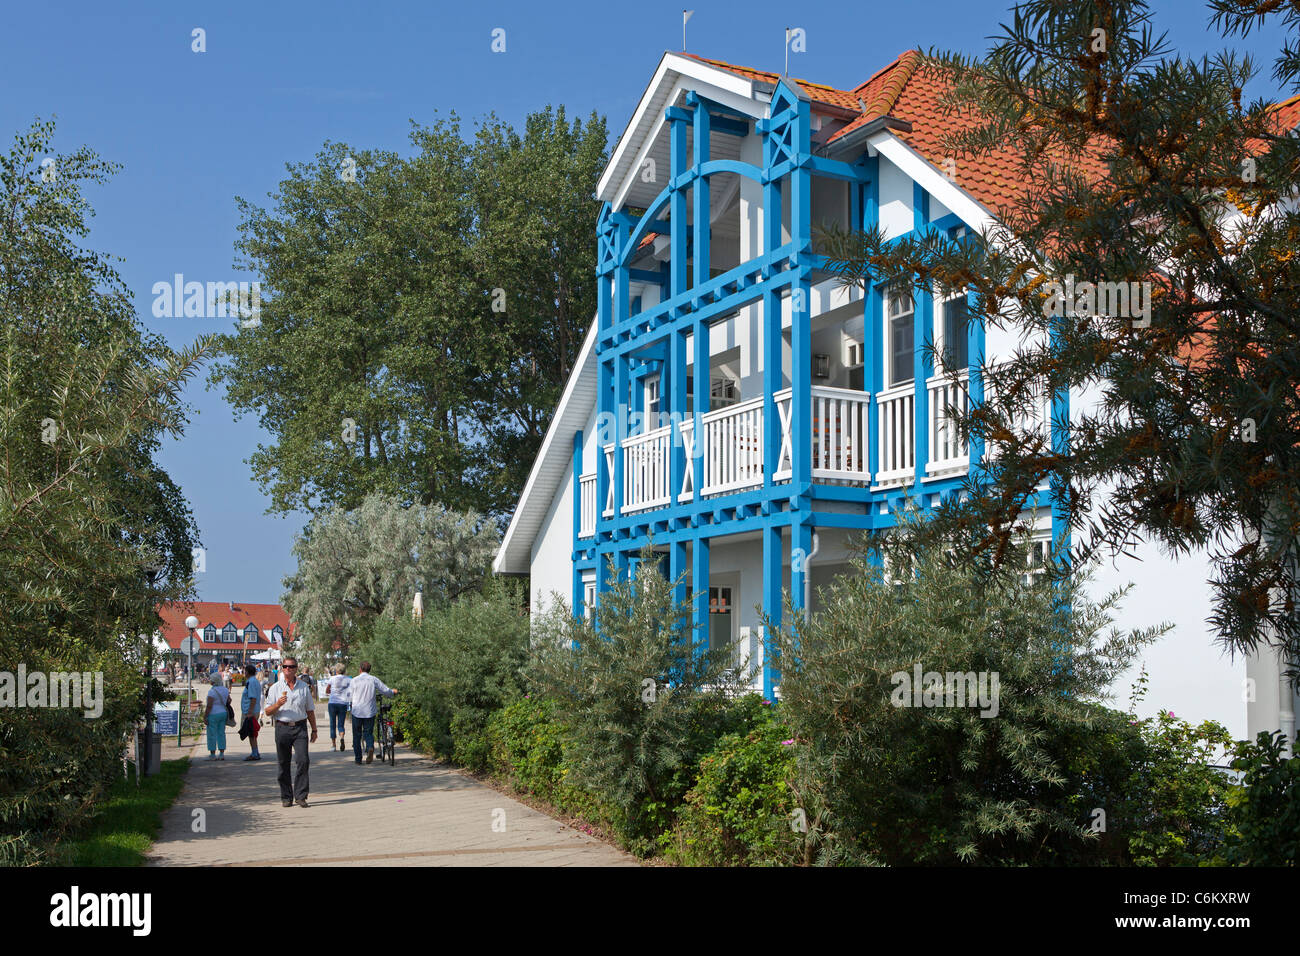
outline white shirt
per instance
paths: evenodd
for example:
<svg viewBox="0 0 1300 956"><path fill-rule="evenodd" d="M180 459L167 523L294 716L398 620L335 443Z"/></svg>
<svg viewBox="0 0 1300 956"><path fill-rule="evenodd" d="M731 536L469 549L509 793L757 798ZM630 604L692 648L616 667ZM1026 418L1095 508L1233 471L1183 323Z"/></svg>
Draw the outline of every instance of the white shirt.
<svg viewBox="0 0 1300 956"><path fill-rule="evenodd" d="M329 691L329 704L346 704L350 702L350 694L349 690L352 679L344 675L337 675L330 678L327 684Z"/></svg>
<svg viewBox="0 0 1300 956"><path fill-rule="evenodd" d="M310 688L304 680L297 679L293 688L290 688L285 680L280 680L272 686L267 695L267 706L272 706L277 703L281 694L288 694L288 698L283 706L271 715L277 722L292 723L306 719L308 711L315 711Z"/></svg>
<svg viewBox="0 0 1300 956"><path fill-rule="evenodd" d="M368 673L364 672L351 680L350 686L352 715L357 718L368 718L376 716L376 693L389 697L394 696L394 692L385 685L377 678Z"/></svg>
<svg viewBox="0 0 1300 956"><path fill-rule="evenodd" d="M210 714L225 714L230 700L229 690L218 685L211 688L206 696L213 701Z"/></svg>

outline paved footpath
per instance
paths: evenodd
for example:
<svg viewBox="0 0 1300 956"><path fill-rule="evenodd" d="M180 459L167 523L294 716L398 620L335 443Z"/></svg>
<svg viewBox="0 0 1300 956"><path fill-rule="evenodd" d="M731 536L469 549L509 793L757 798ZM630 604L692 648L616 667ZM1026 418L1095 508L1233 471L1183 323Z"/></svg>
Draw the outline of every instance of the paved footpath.
<svg viewBox="0 0 1300 956"><path fill-rule="evenodd" d="M173 807L164 814L161 832L148 857L154 866L221 865L540 866L636 866L636 859L399 744L395 764L355 765L349 720L348 751L330 751L326 707L317 703L318 741L311 746L309 807L281 807L272 727L261 727L262 761L244 762L250 748L228 727L226 760L209 762L204 739L177 747L175 737L165 739L163 759L192 756L183 790ZM204 810L206 832L193 832L194 809Z"/></svg>

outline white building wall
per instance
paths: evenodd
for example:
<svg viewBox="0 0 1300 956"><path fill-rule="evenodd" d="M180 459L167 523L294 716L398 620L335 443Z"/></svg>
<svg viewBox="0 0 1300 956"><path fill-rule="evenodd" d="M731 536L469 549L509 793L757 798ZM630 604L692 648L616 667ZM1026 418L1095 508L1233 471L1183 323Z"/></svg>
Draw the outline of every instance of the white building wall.
<svg viewBox="0 0 1300 956"><path fill-rule="evenodd" d="M574 481L570 470L559 490L553 498L545 520L534 540L530 566L530 606L533 619L552 605L556 594L572 602L573 501ZM573 439L569 436L570 448Z"/></svg>

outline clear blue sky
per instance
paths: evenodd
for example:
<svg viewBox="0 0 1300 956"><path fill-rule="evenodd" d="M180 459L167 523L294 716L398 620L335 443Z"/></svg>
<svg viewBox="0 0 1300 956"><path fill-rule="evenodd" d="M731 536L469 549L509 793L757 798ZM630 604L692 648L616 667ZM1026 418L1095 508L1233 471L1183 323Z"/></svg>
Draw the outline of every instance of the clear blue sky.
<svg viewBox="0 0 1300 956"><path fill-rule="evenodd" d="M153 319L151 286L178 273L204 282L242 278L233 269L237 195L261 204L283 176L285 163L309 160L325 140L405 152L410 119L428 123L439 110L472 119L492 111L516 125L532 110L563 103L571 116L602 112L614 137L621 132L663 51L681 49L681 3L457 4L451 11L428 2L97 2L9 4L0 29L0 131L5 147L38 116L58 118L56 147L65 153L84 143L125 169L90 198L97 212L89 245L117 256L143 322L179 345L229 324L220 319ZM696 11L688 26L688 50L702 55L780 71L787 25L806 30L807 53L791 55L790 74L842 87L853 87L905 49L937 47L979 53L1007 15L1009 0L932 0L926 3L707 3L691 0ZM201 375L186 394L196 413L183 440L168 443L161 459L192 503L207 550L207 570L197 577L202 600L278 603L283 575L292 571L291 546L305 516L274 517L244 461L265 437L251 416L236 422L220 391L208 391ZM1179 50L1198 54L1221 47L1198 0L1158 0L1157 21ZM1256 51L1263 75L1248 95L1274 96L1269 74L1275 49L1256 33L1238 47ZM206 29L207 53L191 53L191 30ZM506 29L506 53L491 52L491 31Z"/></svg>

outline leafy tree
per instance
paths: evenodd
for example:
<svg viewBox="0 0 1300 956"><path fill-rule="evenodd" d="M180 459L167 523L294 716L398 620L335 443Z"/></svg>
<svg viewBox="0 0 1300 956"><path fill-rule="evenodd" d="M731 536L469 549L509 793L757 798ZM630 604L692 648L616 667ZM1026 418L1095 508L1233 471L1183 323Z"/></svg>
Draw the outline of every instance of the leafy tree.
<svg viewBox="0 0 1300 956"><path fill-rule="evenodd" d="M436 505L410 505L397 498L374 491L350 512L338 506L312 520L296 540L293 551L298 561L297 571L283 580L287 590L282 599L286 611L298 623L304 644L315 653L329 655L337 640L345 657L350 655L350 645L370 635L377 619L395 620L410 616L415 590L422 589L426 610L439 608L480 587L500 541L496 522L472 512L457 513Z"/></svg>
<svg viewBox="0 0 1300 956"><path fill-rule="evenodd" d="M1230 51L1200 61L1173 54L1142 0L1063 4L1052 0L1027 0L983 58L944 53L926 64L950 85L943 107L959 120L944 141L958 171L995 152L1018 163L1014 178L1028 185L987 235L910 237L891 243L879 232L857 235L827 233L825 247L845 281L894 280L969 292L973 316L988 329L1012 330L1022 343L1003 365L980 368L986 400L962 417L962 430L998 454L972 473L965 498L942 507L928 533L1006 561L1019 510L1045 479L1074 532L1075 563L1152 539L1176 555L1205 547L1213 563L1213 625L1229 647L1246 650L1264 640L1265 622L1281 630L1293 660L1300 651L1300 620L1294 612L1300 508L1300 261L1294 254L1300 216L1293 201L1300 173L1300 142L1268 102L1241 102L1254 65ZM1273 76L1295 88L1300 17L1292 4L1212 0L1215 21L1229 35L1274 20L1287 38ZM1068 446L1026 428L1029 404L1044 386L1052 394L1091 392L1096 401L1073 402ZM1080 282L1147 283L1149 314L1079 299L1066 303L1058 286L1071 274Z"/></svg>
<svg viewBox="0 0 1300 956"><path fill-rule="evenodd" d="M988 864L1074 863L1099 859L1105 848L1090 828L1093 809L1116 806L1131 765L1124 752L1138 743L1126 716L1097 705L1110 684L1163 629L1121 632L1110 624L1122 591L1093 604L1084 597L1082 575L1059 582L951 560L942 548L915 552L907 534L874 540L893 576L887 577L881 565L858 561L856 574L840 576L822 593L823 610L808 621L788 612L792 625L775 632L782 662L780 715L797 744L795 790L809 826L808 857L824 863L949 864L972 862ZM982 698L972 702L966 682L948 696L949 674L972 674L982 680Z"/></svg>
<svg viewBox="0 0 1300 956"><path fill-rule="evenodd" d="M240 199L242 263L262 277L261 325L220 338L225 359L211 374L240 413L254 411L275 440L250 458L276 510L354 508L371 491L457 508L502 514L514 505L595 310L594 231L598 205L590 198L606 157L604 120L567 121L563 108L529 115L522 136L493 116L484 120L467 143L456 115L411 131L412 157L326 143L312 163L291 165L269 211Z"/></svg>
<svg viewBox="0 0 1300 956"><path fill-rule="evenodd" d="M91 209L81 192L84 183L103 184L115 169L85 147L64 155L52 151L53 123L37 121L0 160L0 435L0 659L8 670L24 663L29 672L86 672L102 674L102 713L89 720L80 708L0 709L0 859L28 861L44 857L50 840L85 813L116 775L121 742L140 711L142 635L158 628L157 604L190 594L192 550L198 538L189 509L174 483L152 460L162 435L179 433L185 421L179 392L202 356L203 342L176 354L136 323L130 296L108 258L81 246Z"/></svg>
<svg viewBox="0 0 1300 956"><path fill-rule="evenodd" d="M1241 785L1228 794L1228 822L1231 828L1225 855L1227 862L1237 865L1294 867L1300 857L1300 761L1286 754L1286 739L1284 734L1261 731L1254 742L1238 741L1231 766L1242 774Z"/></svg>

